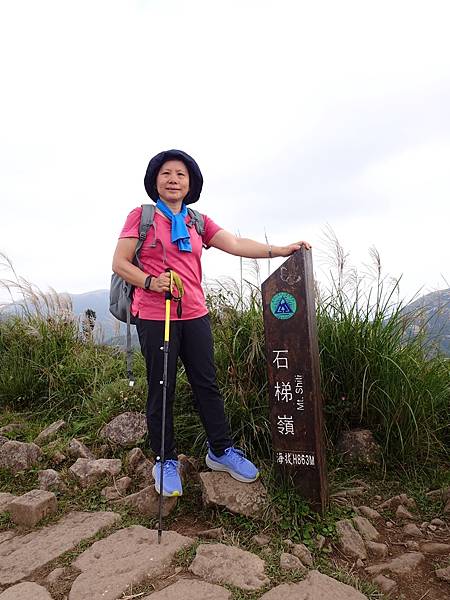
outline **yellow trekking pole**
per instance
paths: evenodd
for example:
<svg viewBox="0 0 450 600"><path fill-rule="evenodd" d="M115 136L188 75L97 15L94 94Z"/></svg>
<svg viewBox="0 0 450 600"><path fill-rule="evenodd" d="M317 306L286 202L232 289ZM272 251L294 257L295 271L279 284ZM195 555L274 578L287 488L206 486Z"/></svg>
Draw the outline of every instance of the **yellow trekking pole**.
<svg viewBox="0 0 450 600"><path fill-rule="evenodd" d="M164 489L163 484L165 453L165 436L166 410L168 379L168 362L169 350L170 328L170 303L172 299L178 303L177 310L177 316L180 318L182 314L182 308L181 301L184 294L184 287L181 279L177 273L167 268L170 275L169 291L165 293L165 322L163 344L164 359L163 368L163 384L162 407L162 425L160 455L160 486L159 509L158 538L158 545L161 541L162 531L162 513ZM177 287L177 295L173 295L174 287Z"/></svg>

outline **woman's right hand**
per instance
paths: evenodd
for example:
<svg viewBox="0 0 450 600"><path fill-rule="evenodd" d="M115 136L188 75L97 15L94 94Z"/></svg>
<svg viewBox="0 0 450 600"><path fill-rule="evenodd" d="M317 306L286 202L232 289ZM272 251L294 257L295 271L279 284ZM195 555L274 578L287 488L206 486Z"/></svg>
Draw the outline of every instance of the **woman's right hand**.
<svg viewBox="0 0 450 600"><path fill-rule="evenodd" d="M162 293L170 291L170 273L166 272L162 272L158 277L152 277L150 288L151 291Z"/></svg>

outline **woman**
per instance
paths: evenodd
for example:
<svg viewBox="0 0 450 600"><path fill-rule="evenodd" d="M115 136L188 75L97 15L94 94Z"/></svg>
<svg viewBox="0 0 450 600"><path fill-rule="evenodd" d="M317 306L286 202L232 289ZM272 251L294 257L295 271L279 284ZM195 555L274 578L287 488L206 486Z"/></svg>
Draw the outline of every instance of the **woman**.
<svg viewBox="0 0 450 600"><path fill-rule="evenodd" d="M240 451L234 448L216 380L211 329L201 282L202 277L201 264L202 247L214 247L234 255L249 258L266 258L291 255L303 245L309 250L310 244L302 241L282 247L271 246L248 239L239 238L221 228L205 215L203 236L193 227L189 227L190 218L186 206L199 200L203 182L201 171L193 158L179 150L167 150L150 159L144 181L146 192L156 204L154 223L158 244L152 246L148 236L139 255L144 271L132 263L137 242L142 208L136 208L128 216L119 238L113 261L113 271L136 287L131 309L137 320L137 329L141 347L146 363L148 383L147 420L151 447L158 459L161 449L163 352L161 351L165 314L165 292L169 291L170 277L166 270L168 267L179 274L184 284L183 308L181 318L177 316L175 302L171 307L171 327L168 366L168 380L163 473L163 491L160 490L160 465L158 460L153 470L156 490L166 496L177 496L183 494L173 430L173 405L175 389L177 357L182 359L208 439L206 463L210 469L227 472L238 481L253 482L259 475L259 470Z"/></svg>

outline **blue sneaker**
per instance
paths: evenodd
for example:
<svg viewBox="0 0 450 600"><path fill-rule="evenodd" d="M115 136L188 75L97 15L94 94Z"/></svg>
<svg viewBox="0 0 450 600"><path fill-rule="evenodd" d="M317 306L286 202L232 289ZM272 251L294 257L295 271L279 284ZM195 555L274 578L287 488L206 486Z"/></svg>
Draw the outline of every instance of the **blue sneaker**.
<svg viewBox="0 0 450 600"><path fill-rule="evenodd" d="M252 462L245 458L243 452L232 447L227 448L222 456L216 457L212 452L210 448L206 456L206 463L209 468L216 471L223 471L227 472L235 479L239 481L249 483L255 481L259 476L259 471Z"/></svg>
<svg viewBox="0 0 450 600"><path fill-rule="evenodd" d="M176 460L170 459L164 461L163 468L163 496L167 497L180 496L182 495L182 486L179 471L179 462ZM160 493L161 463L158 460L152 469L152 473L155 481L155 488L158 493Z"/></svg>

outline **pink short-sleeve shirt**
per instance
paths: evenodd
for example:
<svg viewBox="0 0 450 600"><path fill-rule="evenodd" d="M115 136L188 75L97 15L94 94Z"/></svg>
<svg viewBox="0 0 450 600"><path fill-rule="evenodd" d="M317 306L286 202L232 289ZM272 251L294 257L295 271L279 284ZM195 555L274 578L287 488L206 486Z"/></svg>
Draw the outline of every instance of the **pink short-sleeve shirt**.
<svg viewBox="0 0 450 600"><path fill-rule="evenodd" d="M202 277L201 259L203 244L208 245L213 236L222 228L204 214L205 231L203 237L199 235L194 227L187 227L193 252L180 252L177 245L171 242L171 221L155 211L154 220L155 229L151 228L141 249L140 258L144 271L150 275L157 276L168 268L177 272L183 281L185 293L182 302L182 315L181 319L186 320L201 317L208 313L203 290L201 285ZM143 319L156 320L165 320L165 294L146 290L136 287L131 309L133 315L138 316ZM131 211L120 234L119 238L138 238L142 208L138 207ZM177 302L171 302L171 319L177 320ZM151 247L156 233L156 247ZM191 217L187 216L184 222L189 223Z"/></svg>

